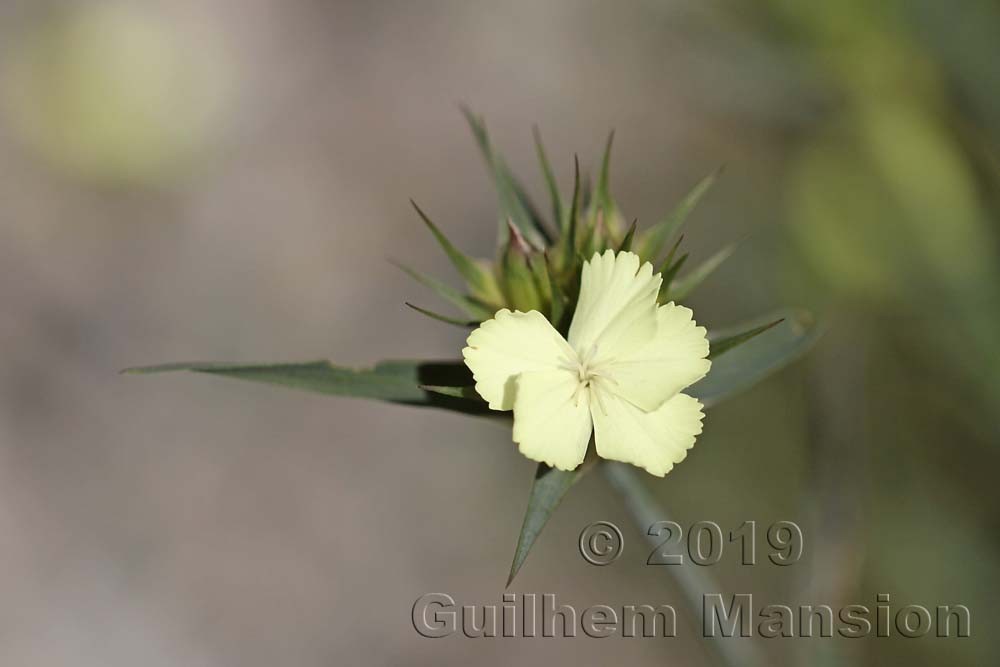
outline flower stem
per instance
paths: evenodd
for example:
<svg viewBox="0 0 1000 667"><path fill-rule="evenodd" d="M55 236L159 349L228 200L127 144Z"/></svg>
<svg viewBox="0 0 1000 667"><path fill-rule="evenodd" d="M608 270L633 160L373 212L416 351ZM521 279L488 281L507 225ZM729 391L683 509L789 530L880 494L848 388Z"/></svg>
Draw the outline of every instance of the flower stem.
<svg viewBox="0 0 1000 667"><path fill-rule="evenodd" d="M650 526L656 522L670 519L665 510L643 483L633 467L625 464L604 460L600 467L605 477L614 489L621 495L636 526L645 534ZM717 593L722 591L704 569L688 564L663 568L673 579L696 621L695 625L700 627L703 610L703 595L710 593ZM719 664L728 667L759 667L768 663L750 638L725 637L718 633L713 637L707 637ZM658 547L663 538L647 535L651 544Z"/></svg>

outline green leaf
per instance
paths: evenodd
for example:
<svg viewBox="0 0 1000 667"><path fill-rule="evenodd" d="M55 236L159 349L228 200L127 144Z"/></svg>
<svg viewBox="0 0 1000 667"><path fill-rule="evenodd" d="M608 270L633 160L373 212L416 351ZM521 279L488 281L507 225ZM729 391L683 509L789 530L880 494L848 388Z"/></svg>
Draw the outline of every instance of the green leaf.
<svg viewBox="0 0 1000 667"><path fill-rule="evenodd" d="M490 411L484 402L444 395L421 387L465 387L474 383L471 373L462 361L445 361L441 362L405 360L381 362L371 369L355 369L336 366L325 360L297 363L230 363L188 362L130 368L122 372L128 374L149 374L166 372L187 371L285 387L321 394L370 399L415 406L442 408L467 414L496 416L500 413Z"/></svg>
<svg viewBox="0 0 1000 667"><path fill-rule="evenodd" d="M538 465L530 493L528 504L516 548L507 583L508 588L522 566L535 541L559 503L576 481L586 474L596 461L596 457L590 456L576 470L564 471L550 467L543 463Z"/></svg>
<svg viewBox="0 0 1000 667"><path fill-rule="evenodd" d="M741 333L717 339L711 343L710 352L708 358L714 360L726 352L737 347L770 329L784 321L784 317L768 323L748 330Z"/></svg>
<svg viewBox="0 0 1000 667"><path fill-rule="evenodd" d="M676 253L684 238L683 234L678 237L660 266L656 271L657 272L663 274L667 272L672 266L673 260Z"/></svg>
<svg viewBox="0 0 1000 667"><path fill-rule="evenodd" d="M545 151L539 128L534 125L533 132L537 154L541 167L549 192L553 213L554 221L559 228L564 234L567 221L564 217L563 205L559 191L557 182Z"/></svg>
<svg viewBox="0 0 1000 667"><path fill-rule="evenodd" d="M434 236L449 258L455 268L475 292L498 303L502 301L497 283L492 273L485 269L454 246L414 201L411 198L410 203Z"/></svg>
<svg viewBox="0 0 1000 667"><path fill-rule="evenodd" d="M449 387L445 386L425 385L421 385L420 388L435 394L468 400L480 403L485 403L484 399L479 395L474 386Z"/></svg>
<svg viewBox="0 0 1000 667"><path fill-rule="evenodd" d="M606 143L594 198L596 206L599 210L603 210L606 217L610 217L613 214L615 206L610 193L610 163L612 147L615 134L613 130L609 133Z"/></svg>
<svg viewBox="0 0 1000 667"><path fill-rule="evenodd" d="M577 156L574 156L574 182L573 193L567 227L567 231L563 238L564 248L564 263L563 268L567 269L572 266L576 253L579 204L580 200L580 175L579 160Z"/></svg>
<svg viewBox="0 0 1000 667"><path fill-rule="evenodd" d="M629 229L618 248L618 252L630 251L632 246L633 238L635 234L637 225L637 219L634 219Z"/></svg>
<svg viewBox="0 0 1000 667"><path fill-rule="evenodd" d="M436 279L408 267L400 263L390 260L390 262L409 275L415 280L427 287L460 309L471 317L481 321L491 318L495 313L483 304Z"/></svg>
<svg viewBox="0 0 1000 667"><path fill-rule="evenodd" d="M731 256L735 249L735 244L731 244L718 251L690 272L677 280L670 286L671 299L681 300L688 296L727 259Z"/></svg>
<svg viewBox="0 0 1000 667"><path fill-rule="evenodd" d="M585 231L585 235L581 238L580 249L584 257L588 258L592 257L595 252L603 252L605 249L605 241L607 238L607 221L605 216L603 210L598 210L592 222Z"/></svg>
<svg viewBox="0 0 1000 667"><path fill-rule="evenodd" d="M583 211L588 210L592 203L592 185L589 173L583 172L581 178L580 198L578 210Z"/></svg>
<svg viewBox="0 0 1000 667"><path fill-rule="evenodd" d="M672 295L672 285L677 274L686 262L689 256L686 252L662 272L662 282L658 297L658 301L662 303L668 301Z"/></svg>
<svg viewBox="0 0 1000 667"><path fill-rule="evenodd" d="M719 168L701 181L686 195L671 213L644 233L641 245L640 257L655 264L655 259L660 255L666 243L681 227L690 213L715 182L723 169Z"/></svg>
<svg viewBox="0 0 1000 667"><path fill-rule="evenodd" d="M478 325L480 321L474 320L463 320L442 315L415 305L409 302L404 302L406 306L430 318L446 323L466 328L472 328Z"/></svg>
<svg viewBox="0 0 1000 667"><path fill-rule="evenodd" d="M810 314L804 311L786 310L732 328L713 333L709 339L722 341L778 319L783 319L781 323L774 326L766 336L760 336L746 342L713 362L708 375L685 392L699 399L709 408L755 385L800 357L813 345L822 333L822 327L817 326Z"/></svg>
<svg viewBox="0 0 1000 667"><path fill-rule="evenodd" d="M508 232L506 222L509 217L531 243L538 247L543 247L551 242L551 238L539 214L527 195L525 190L515 177L499 154L494 151L483 119L475 114L468 108L462 105L461 110L471 129L485 161L491 172L499 195L501 212L500 221L500 241L506 241Z"/></svg>

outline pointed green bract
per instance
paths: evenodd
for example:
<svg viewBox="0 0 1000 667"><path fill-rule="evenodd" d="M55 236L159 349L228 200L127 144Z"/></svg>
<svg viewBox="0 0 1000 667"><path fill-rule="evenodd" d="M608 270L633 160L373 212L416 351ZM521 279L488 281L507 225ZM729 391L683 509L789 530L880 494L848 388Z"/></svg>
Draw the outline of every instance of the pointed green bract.
<svg viewBox="0 0 1000 667"><path fill-rule="evenodd" d="M481 321L488 319L493 316L494 312L484 304L480 303L438 280L394 261L392 263L411 277L460 309L471 317Z"/></svg>
<svg viewBox="0 0 1000 667"><path fill-rule="evenodd" d="M557 227L564 233L567 221L564 216L563 205L557 182L545 151L541 136L540 130L535 125L533 132L535 142L536 150L546 184L549 191L554 221Z"/></svg>
<svg viewBox="0 0 1000 667"><path fill-rule="evenodd" d="M592 195L593 191L590 175L586 172L581 172L581 176L580 197L578 209L580 211L586 210L591 206L593 199Z"/></svg>
<svg viewBox="0 0 1000 667"><path fill-rule="evenodd" d="M580 190L581 183L580 178L579 158L574 155L574 183L572 199L568 217L567 230L562 240L564 253L563 258L563 264L562 268L565 270L572 265L576 254L577 244L577 233L579 212Z"/></svg>
<svg viewBox="0 0 1000 667"><path fill-rule="evenodd" d="M530 493L527 507L507 582L508 587L518 573L541 531L562 499L577 480L591 468L595 460L590 458L573 471L564 471L549 467L543 463L538 465Z"/></svg>
<svg viewBox="0 0 1000 667"><path fill-rule="evenodd" d="M633 238L635 234L637 225L637 219L634 219L629 229L618 248L618 252L630 251L632 246Z"/></svg>
<svg viewBox="0 0 1000 667"><path fill-rule="evenodd" d="M736 245L732 244L715 253L689 273L676 280L671 287L671 298L679 300L683 299L691 293L727 259L734 252Z"/></svg>
<svg viewBox="0 0 1000 667"><path fill-rule="evenodd" d="M450 317L436 313L427 309L422 308L409 302L404 302L406 306L430 318L446 323L465 328L471 328L477 326L480 322L477 320L464 320Z"/></svg>
<svg viewBox="0 0 1000 667"><path fill-rule="evenodd" d="M677 251L679 248L684 238L683 234L678 237L665 258L660 266L656 271L661 274L666 272L673 265L673 261Z"/></svg>
<svg viewBox="0 0 1000 667"><path fill-rule="evenodd" d="M541 247L547 244L551 239L536 209L527 196L526 192L514 176L502 158L493 149L484 121L463 105L461 109L471 129L483 156L492 174L499 198L501 211L500 224L500 241L506 240L507 232L506 222L509 217L526 237L535 245Z"/></svg>
<svg viewBox="0 0 1000 667"><path fill-rule="evenodd" d="M585 231L586 233L582 238L580 244L581 254L586 258L592 257L595 252L602 252L606 249L605 242L608 235L608 231L606 217L603 210L598 210L592 222Z"/></svg>
<svg viewBox="0 0 1000 667"><path fill-rule="evenodd" d="M658 300L662 303L672 300L673 296L672 286L675 280L677 274L686 262L689 256L686 252L662 272L662 284L659 293Z"/></svg>
<svg viewBox="0 0 1000 667"><path fill-rule="evenodd" d="M614 213L615 209L615 205L610 193L610 167L611 153L615 134L613 130L609 133L602 159L601 168L594 197L594 202L595 206L598 211L603 211L607 224Z"/></svg>
<svg viewBox="0 0 1000 667"><path fill-rule="evenodd" d="M655 263L655 259L660 255L669 239L681 228L688 216L711 187L721 172L721 167L699 182L681 201L670 214L660 222L644 232L639 247L639 255L644 259Z"/></svg>
<svg viewBox="0 0 1000 667"><path fill-rule="evenodd" d="M803 355L818 339L822 331L808 312L795 310L783 310L766 317L710 334L710 340L722 341L781 319L780 323L770 328L767 335L759 336L745 342L714 361L707 376L684 392L702 401L706 407L711 407L755 385Z"/></svg>
<svg viewBox="0 0 1000 667"><path fill-rule="evenodd" d="M735 348L743 344L783 322L785 318L780 318L769 323L755 327L741 333L720 338L710 343L710 351L708 358L714 360L726 352Z"/></svg>
<svg viewBox="0 0 1000 667"><path fill-rule="evenodd" d="M417 204L411 198L410 203L443 249L458 272L466 281L476 295L491 303L500 303L502 298L495 278L492 273L484 268L453 245Z"/></svg>

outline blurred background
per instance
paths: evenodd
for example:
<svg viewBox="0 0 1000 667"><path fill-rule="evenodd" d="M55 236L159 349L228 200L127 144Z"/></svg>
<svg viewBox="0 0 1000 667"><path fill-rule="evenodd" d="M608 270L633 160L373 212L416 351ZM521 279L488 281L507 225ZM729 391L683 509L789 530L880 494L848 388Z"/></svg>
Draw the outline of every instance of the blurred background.
<svg viewBox="0 0 1000 667"><path fill-rule="evenodd" d="M323 358L354 365L392 357L453 358L463 333L410 312L403 300L435 307L434 297L384 261L388 257L455 279L406 200L413 196L458 244L480 257L494 253L497 198L456 105L465 103L486 116L496 144L541 200L530 127L539 124L562 186L570 187L574 151L594 174L607 131L617 130L611 185L627 216L651 225L702 177L725 163L725 175L689 221L685 242L697 260L737 238L743 245L691 302L700 323L722 327L785 305L806 306L829 321L829 332L804 360L708 414L705 433L685 463L652 487L681 523L793 520L805 531L805 558L793 567L739 567L731 557L711 570L723 593L753 592L760 603L875 606L876 593L889 593L894 605L966 604L972 611L972 638L756 640L774 665L988 665L1000 659L993 630L1000 579L1000 497L993 472L1000 461L1000 152L1000 7L991 2L887 1L418 1L355 2L195 0L132 2L3 0L0 17L0 665L54 666L507 664L517 662L711 665L697 619L681 617L675 640L420 639L410 625L410 606L425 592L448 592L461 604L499 604L535 466L515 452L504 428L448 413L328 398L198 376L120 377L123 366L190 359L249 361ZM643 566L649 549L600 475L577 485L539 541L511 590L554 594L574 605L683 602L662 569ZM593 568L574 546L582 526L606 519L625 527L626 552L613 567Z"/></svg>

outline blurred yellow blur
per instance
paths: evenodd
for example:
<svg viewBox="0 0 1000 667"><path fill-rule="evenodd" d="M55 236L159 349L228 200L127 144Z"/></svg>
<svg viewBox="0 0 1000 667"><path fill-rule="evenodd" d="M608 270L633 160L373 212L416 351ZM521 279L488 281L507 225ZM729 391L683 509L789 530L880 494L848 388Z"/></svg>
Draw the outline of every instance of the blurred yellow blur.
<svg viewBox="0 0 1000 667"><path fill-rule="evenodd" d="M145 181L168 178L185 166L215 137L231 93L232 82L218 54L193 31L187 31L153 8L139 4L96 2L79 4L42 17L4 45L1 93L7 117L23 142L43 159L86 178L110 182Z"/></svg>

